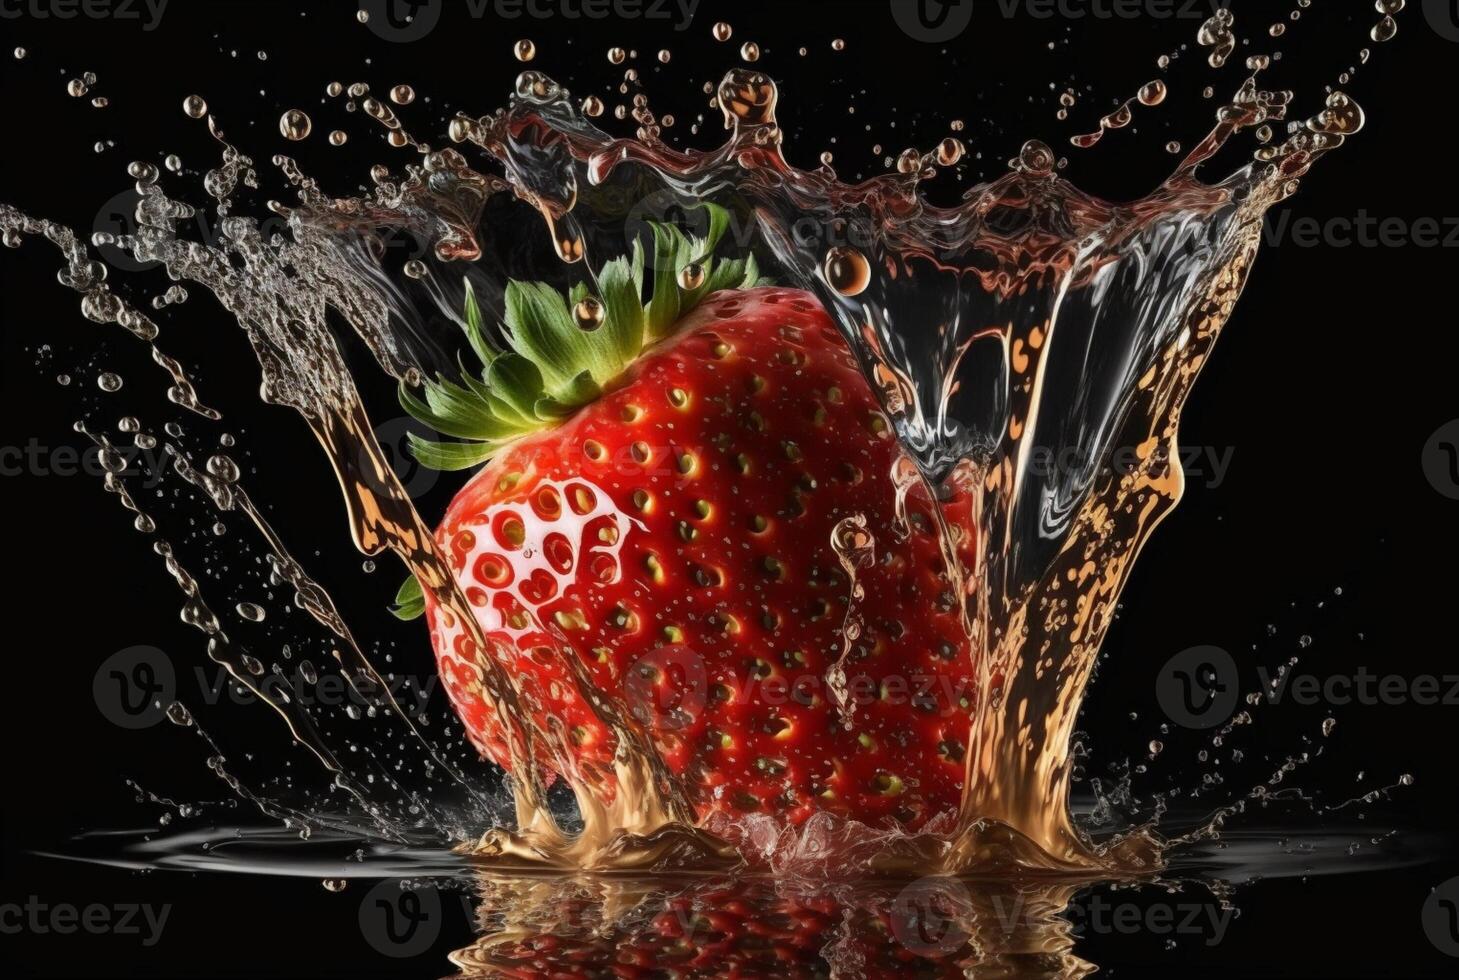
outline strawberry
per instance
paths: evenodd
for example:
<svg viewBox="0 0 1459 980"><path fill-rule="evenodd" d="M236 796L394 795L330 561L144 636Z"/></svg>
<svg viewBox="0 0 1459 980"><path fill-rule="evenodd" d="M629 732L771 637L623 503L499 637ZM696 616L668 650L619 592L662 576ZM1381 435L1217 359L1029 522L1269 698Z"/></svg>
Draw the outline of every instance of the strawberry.
<svg viewBox="0 0 1459 980"><path fill-rule="evenodd" d="M710 235L693 241L672 227L656 226L652 299L643 304L643 250L607 264L597 277L597 297L580 285L566 298L544 284L511 283L505 294L505 347L492 344L468 283L463 321L468 341L486 367L479 377L429 381L422 398L402 389L406 410L459 442L415 442L414 453L426 465L461 470L487 461L454 498L436 534L487 639L504 650L540 724L565 731L577 774L610 781L614 737L581 695L565 657L641 727L700 813L765 813L797 824L822 809L871 823L890 818L914 827L958 805L973 692L967 643L939 547L933 503L918 480L900 505L890 473L910 466L846 344L809 293L759 284L753 259L715 262L710 255L728 216L712 206ZM480 680L466 631L410 581L397 599L399 615L426 614L444 685L474 744L489 758L506 764L501 729L480 696Z"/></svg>

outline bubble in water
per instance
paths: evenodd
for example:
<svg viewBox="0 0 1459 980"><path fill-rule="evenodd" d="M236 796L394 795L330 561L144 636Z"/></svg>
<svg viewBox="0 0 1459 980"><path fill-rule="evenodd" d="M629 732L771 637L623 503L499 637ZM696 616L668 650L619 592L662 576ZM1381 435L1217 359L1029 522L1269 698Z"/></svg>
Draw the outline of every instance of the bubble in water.
<svg viewBox="0 0 1459 980"><path fill-rule="evenodd" d="M98 385L102 390L110 393L118 391L123 387L123 380L118 374L111 372L104 372L98 376L97 381Z"/></svg>
<svg viewBox="0 0 1459 980"><path fill-rule="evenodd" d="M587 115L591 117L596 117L601 115L605 109L604 104L600 98L596 96L587 96L582 103L582 111Z"/></svg>
<svg viewBox="0 0 1459 980"><path fill-rule="evenodd" d="M620 47L613 47L608 50L607 55L609 62L616 65L623 63L627 56L626 51Z"/></svg>
<svg viewBox="0 0 1459 980"><path fill-rule="evenodd" d="M706 277L706 270L702 264L695 262L687 265L679 271L677 279L680 288L690 291L700 288L704 284Z"/></svg>
<svg viewBox="0 0 1459 980"><path fill-rule="evenodd" d="M236 611L240 617L252 622L262 622L266 617L266 613L264 609L257 604L248 602L241 602L236 605Z"/></svg>
<svg viewBox="0 0 1459 980"><path fill-rule="evenodd" d="M1054 167L1055 159L1053 152L1047 145L1037 140L1029 140L1021 148L1018 160L1019 168L1031 174L1040 175L1050 173Z"/></svg>
<svg viewBox="0 0 1459 980"><path fill-rule="evenodd" d="M194 94L186 97L183 102L183 110L185 114L192 118L201 118L207 113L208 107L206 101L200 96Z"/></svg>
<svg viewBox="0 0 1459 980"><path fill-rule="evenodd" d="M412 103L416 99L416 94L414 90L410 85L404 84L394 86L391 90L390 95L391 100L399 105L407 105Z"/></svg>
<svg viewBox="0 0 1459 980"><path fill-rule="evenodd" d="M279 128L281 135L292 141L300 141L308 137L312 128L312 122L310 118L304 111L297 109L292 109L287 111L280 117Z"/></svg>
<svg viewBox="0 0 1459 980"><path fill-rule="evenodd" d="M1142 104L1148 106L1160 105L1165 99L1168 91L1166 84L1161 80L1157 79L1144 84L1137 94L1138 101Z"/></svg>
<svg viewBox="0 0 1459 980"><path fill-rule="evenodd" d="M846 46L844 39L838 38L831 41L831 46L833 50L839 52L844 50Z"/></svg>
<svg viewBox="0 0 1459 980"><path fill-rule="evenodd" d="M27 50L23 47L16 47L13 52L15 60L23 60L27 55Z"/></svg>
<svg viewBox="0 0 1459 980"><path fill-rule="evenodd" d="M944 166L951 166L957 163L964 156L965 148L961 141L955 138L947 137L939 143L937 151L937 161Z"/></svg>
<svg viewBox="0 0 1459 980"><path fill-rule="evenodd" d="M823 270L826 279L830 286L843 296L857 296L866 289L870 280L870 266L865 256L857 248L846 246L836 246L827 253Z"/></svg>
<svg viewBox="0 0 1459 980"><path fill-rule="evenodd" d="M328 137L328 142L334 146L340 146L345 145L348 139L348 134L341 130L332 130Z"/></svg>
<svg viewBox="0 0 1459 980"><path fill-rule="evenodd" d="M662 49L658 53L657 57L660 63L667 64L671 61L672 56L670 51L666 49Z"/></svg>
<svg viewBox="0 0 1459 980"><path fill-rule="evenodd" d="M760 54L760 49L757 43L746 41L741 48L741 56L744 61L749 62L753 62L758 61Z"/></svg>
<svg viewBox="0 0 1459 980"><path fill-rule="evenodd" d="M731 38L733 31L732 26L726 22L721 21L714 24L712 30L712 35L716 41L725 42Z"/></svg>
<svg viewBox="0 0 1459 980"><path fill-rule="evenodd" d="M218 454L210 457L205 465L209 474L225 483L234 483L239 479L241 474L237 465L229 456Z"/></svg>
<svg viewBox="0 0 1459 980"><path fill-rule="evenodd" d="M88 90L86 84L79 78L71 79L67 86L67 91L70 96L75 97L80 97L85 95Z"/></svg>
<svg viewBox="0 0 1459 980"><path fill-rule="evenodd" d="M536 54L536 50L535 43L529 39L523 39L516 42L514 49L514 54L517 60L523 62L528 62L534 59Z"/></svg>

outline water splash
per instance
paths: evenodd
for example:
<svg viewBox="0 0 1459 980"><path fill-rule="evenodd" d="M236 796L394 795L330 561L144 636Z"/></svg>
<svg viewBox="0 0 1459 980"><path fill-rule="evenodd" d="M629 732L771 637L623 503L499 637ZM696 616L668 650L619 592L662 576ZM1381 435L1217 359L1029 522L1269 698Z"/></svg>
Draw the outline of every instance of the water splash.
<svg viewBox="0 0 1459 980"><path fill-rule="evenodd" d="M209 291L243 328L260 362L264 400L297 409L329 458L341 485L354 542L367 555L393 551L459 629L458 643L502 729L515 780L516 829L493 830L479 846L497 859L563 867L661 867L736 860L732 847L768 833L762 825L703 827L643 725L592 687L570 649L557 648L566 674L617 740L612 774L581 772L560 729L538 723L541 695L504 667L429 530L386 462L331 328L336 317L360 337L387 376L416 385L438 356L382 261L381 236L402 231L426 243L440 264L481 260L483 216L494 199L518 198L538 210L562 262L621 251L622 221L597 218L593 207L625 186L690 203L717 199L751 226L791 279L820 298L853 349L915 465L889 475L900 497L915 487L961 508L939 528L947 574L966 619L978 684L960 812L915 836L847 831L856 848L875 838L868 870L946 869L1148 870L1160 864L1160 841L1141 831L1094 844L1074 825L1069 800L1072 726L1116 602L1141 547L1182 494L1176 437L1182 406L1253 265L1264 212L1293 193L1312 164L1362 127L1362 111L1342 93L1235 174L1209 185L1195 175L1236 133L1285 120L1292 93L1262 90L1259 61L1211 130L1160 188L1140 200L1118 205L1086 195L1058 177L1053 151L1030 141L1005 176L971 190L956 208L933 207L918 185L962 155L950 149L902 155L895 173L852 186L785 161L773 80L748 68L728 73L715 94L731 136L717 150L680 152L665 146L644 104L638 140L610 139L544 74L524 71L507 110L452 122L451 138L494 161L503 177L478 173L458 149L433 149L408 134L396 114L359 82L347 90L399 145L421 153L398 180L380 167L367 196L331 199L286 156L273 160L297 192L295 205L270 204L289 234L264 234L259 223L235 214L239 191L258 185L251 159L226 141L216 117L206 117L223 159L204 179L219 220L219 240L209 245L176 237L196 209L166 195L155 167L137 164L137 232L105 241ZM106 289L104 271L64 229L2 207L5 241L39 235L59 245L86 314L153 342L156 327ZM343 624L238 491L225 495L249 514L315 615L356 650ZM543 774L567 775L585 828L567 834L548 805ZM153 346L178 404L211 418L179 367ZM1230 15L1201 29L1221 61L1230 54ZM424 281L442 312L454 317L458 299L427 273ZM845 552L848 573L887 528ZM250 683L248 662L219 653L242 683ZM225 491L192 469L178 470L211 494ZM1135 450L1133 468L1114 465L1119 446ZM1038 464L1046 452L1075 463L1050 469ZM823 232L808 239L795 230L806 219Z"/></svg>

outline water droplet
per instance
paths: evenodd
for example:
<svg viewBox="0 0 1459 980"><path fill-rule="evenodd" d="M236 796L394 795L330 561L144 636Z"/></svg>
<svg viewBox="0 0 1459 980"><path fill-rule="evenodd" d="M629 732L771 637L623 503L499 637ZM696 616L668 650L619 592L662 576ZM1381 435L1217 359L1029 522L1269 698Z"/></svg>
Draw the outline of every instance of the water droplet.
<svg viewBox="0 0 1459 980"><path fill-rule="evenodd" d="M596 117L601 115L604 110L604 104L600 98L596 96L589 96L582 101L582 111L587 115L591 117Z"/></svg>
<svg viewBox="0 0 1459 980"><path fill-rule="evenodd" d="M753 42L745 42L741 48L741 56L744 61L749 62L755 62L759 60L760 56L760 49L757 43Z"/></svg>
<svg viewBox="0 0 1459 980"><path fill-rule="evenodd" d="M310 118L304 111L297 109L292 109L287 111L280 117L279 128L281 135L292 141L301 141L308 137L312 128L312 122Z"/></svg>
<svg viewBox="0 0 1459 980"><path fill-rule="evenodd" d="M1155 106L1160 104L1165 100L1168 91L1166 85L1162 80L1156 79L1143 85L1136 96L1141 104L1148 106Z"/></svg>
<svg viewBox="0 0 1459 980"><path fill-rule="evenodd" d="M111 372L104 372L98 376L97 382L99 387L104 391L109 393L119 391L123 385L123 381L121 377L115 373Z"/></svg>
<svg viewBox="0 0 1459 980"><path fill-rule="evenodd" d="M390 92L390 97L392 101L399 105L407 105L412 103L416 99L416 94L414 90L410 85L404 84L400 84L393 87Z"/></svg>
<svg viewBox="0 0 1459 980"><path fill-rule="evenodd" d="M183 110L185 114L192 118L201 118L206 114L208 109L206 101L200 96L196 95L188 95L183 102Z"/></svg>
<svg viewBox="0 0 1459 980"><path fill-rule="evenodd" d="M692 262L679 271L677 279L680 288L689 291L695 290L703 286L706 279L706 269L701 263Z"/></svg>
<svg viewBox="0 0 1459 980"><path fill-rule="evenodd" d="M829 285L840 294L848 297L858 295L866 289L870 280L870 266L865 256L857 249L847 246L839 246L833 248L828 252L824 263L823 272Z"/></svg>
<svg viewBox="0 0 1459 980"><path fill-rule="evenodd" d="M714 24L712 30L712 35L716 41L723 42L727 41L731 38L733 31L732 26L726 22L721 21Z"/></svg>
<svg viewBox="0 0 1459 980"><path fill-rule="evenodd" d="M596 297L586 296L574 306L574 318L579 328L588 331L596 330L603 322L605 311L602 303Z"/></svg>
<svg viewBox="0 0 1459 980"><path fill-rule="evenodd" d="M329 133L328 139L329 143L334 146L340 146L345 145L348 139L347 133L341 130L334 130Z"/></svg>
<svg viewBox="0 0 1459 980"><path fill-rule="evenodd" d="M528 62L534 59L536 54L536 48L534 42L529 39L523 39L516 42L514 49L514 54L517 60L521 62Z"/></svg>
<svg viewBox="0 0 1459 980"><path fill-rule="evenodd" d="M254 603L246 602L241 602L236 605L236 610L239 616L251 622L262 622L266 617L266 612L262 607Z"/></svg>
<svg viewBox="0 0 1459 980"><path fill-rule="evenodd" d="M608 50L607 55L609 62L616 65L623 63L627 56L626 51L620 47L613 47Z"/></svg>

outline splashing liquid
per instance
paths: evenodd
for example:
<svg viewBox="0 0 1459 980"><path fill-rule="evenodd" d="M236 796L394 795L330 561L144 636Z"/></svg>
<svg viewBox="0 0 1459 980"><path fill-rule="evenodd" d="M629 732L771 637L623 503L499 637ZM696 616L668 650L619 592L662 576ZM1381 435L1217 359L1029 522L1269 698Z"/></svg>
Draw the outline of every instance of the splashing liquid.
<svg viewBox="0 0 1459 980"><path fill-rule="evenodd" d="M1342 93L1231 177L1209 185L1195 174L1235 133L1285 119L1291 94L1260 89L1258 63L1216 124L1161 187L1140 200L1118 205L1088 196L1057 176L1053 151L1030 141L1003 177L973 189L956 208L936 208L919 195L919 182L962 152L904 153L894 173L852 186L838 182L829 169L798 171L782 155L773 80L749 67L729 72L716 92L730 138L714 151L676 151L658 140L658 119L638 105L639 139L611 139L547 75L524 71L508 109L451 123L452 139L490 157L504 176L479 174L456 148L434 150L408 136L394 112L359 83L348 89L397 146L414 145L422 156L399 180L377 167L373 194L332 200L286 156L273 160L297 190L297 206L269 205L288 220L289 236L263 237L256 222L233 215L235 191L258 183L251 163L207 117L223 160L205 179L220 219L217 245L180 241L173 230L195 212L162 192L155 167L138 173L138 230L114 244L212 292L246 332L262 367L264 400L297 409L328 456L342 489L352 535L362 553L394 552L455 624L488 705L500 722L512 766L517 825L487 833L478 850L500 861L560 867L657 869L734 863L757 828L703 823L632 712L594 688L570 647L559 645L565 673L617 741L612 773L581 772L560 729L539 723L542 693L504 665L513 653L492 648L433 536L387 463L327 321L342 317L393 379L417 385L434 354L413 327L421 318L383 270L380 234L400 229L430 243L438 263L476 263L483 215L492 198L515 196L540 212L559 258L568 263L620 254L622 222L598 218L593 209L625 184L690 204L711 198L753 224L789 279L819 297L852 348L912 461L889 475L900 498L915 486L960 507L937 509L946 576L964 613L977 684L960 810L910 836L841 827L828 835L875 846L858 866L872 871L1147 870L1160 864L1160 842L1139 831L1095 845L1073 823L1069 803L1072 728L1102 640L1140 548L1183 492L1176 441L1181 408L1252 268L1265 211L1292 194L1312 164L1362 127L1362 111ZM156 329L119 306L81 247L53 226L0 208L5 240L31 233L57 240L91 319L119 322L150 344ZM850 579L875 554L878 536L906 531L850 521L830 542ZM544 771L565 776L584 822L580 834L565 833L545 801ZM1213 60L1230 55L1230 14L1202 29ZM207 414L176 364L157 351L182 406ZM432 285L440 310L454 317L459 304ZM1135 447L1134 467L1115 466L1117 447ZM858 625L854 594L843 627L848 642ZM845 690L840 660L826 677L831 691ZM809 241L793 229L808 219L824 233ZM1134 100L1150 105L1164 95L1151 84ZM290 138L307 136L307 118L285 128ZM200 119L207 105L192 96L185 111ZM1047 455L1073 465L1039 466Z"/></svg>

